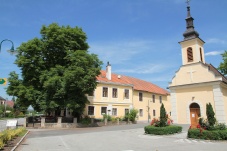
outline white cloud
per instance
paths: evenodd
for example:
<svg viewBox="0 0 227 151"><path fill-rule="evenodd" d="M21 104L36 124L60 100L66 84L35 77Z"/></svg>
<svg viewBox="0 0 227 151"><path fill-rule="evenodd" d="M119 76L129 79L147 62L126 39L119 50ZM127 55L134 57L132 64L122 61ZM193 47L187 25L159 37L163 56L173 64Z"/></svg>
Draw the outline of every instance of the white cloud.
<svg viewBox="0 0 227 151"><path fill-rule="evenodd" d="M213 51L205 53L205 56L214 56L219 55L223 53L223 51Z"/></svg>
<svg viewBox="0 0 227 151"><path fill-rule="evenodd" d="M226 44L227 42L221 39L215 38L211 38L209 39L208 40L207 38L206 43L210 44L208 43L215 44Z"/></svg>
<svg viewBox="0 0 227 151"><path fill-rule="evenodd" d="M102 60L105 64L105 62L109 61L114 64L121 64L131 59L137 55L147 50L152 51L152 41L144 40L127 40L123 41L108 42L94 43L90 43L90 47L89 51L98 55L101 61Z"/></svg>
<svg viewBox="0 0 227 151"><path fill-rule="evenodd" d="M141 65L132 67L129 69L119 69L114 71L117 73L131 73L142 74L146 74L157 73L161 72L167 68L168 68L168 66L160 64L145 64Z"/></svg>

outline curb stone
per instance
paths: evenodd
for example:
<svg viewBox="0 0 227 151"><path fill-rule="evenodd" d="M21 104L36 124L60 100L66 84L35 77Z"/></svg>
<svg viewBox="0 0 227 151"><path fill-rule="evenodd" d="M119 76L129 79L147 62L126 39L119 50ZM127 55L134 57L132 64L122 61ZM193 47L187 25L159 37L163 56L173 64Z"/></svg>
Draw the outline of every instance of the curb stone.
<svg viewBox="0 0 227 151"><path fill-rule="evenodd" d="M13 151L17 148L27 135L30 131L28 130L27 132L16 145L17 146L15 146L10 150Z"/></svg>

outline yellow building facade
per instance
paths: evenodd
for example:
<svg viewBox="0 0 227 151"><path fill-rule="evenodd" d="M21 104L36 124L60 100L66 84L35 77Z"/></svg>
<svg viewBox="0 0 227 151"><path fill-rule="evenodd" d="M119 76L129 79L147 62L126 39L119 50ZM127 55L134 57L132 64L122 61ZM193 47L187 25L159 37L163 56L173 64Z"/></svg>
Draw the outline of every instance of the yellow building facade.
<svg viewBox="0 0 227 151"><path fill-rule="evenodd" d="M137 121L146 121L151 119L155 117L158 118L160 113L160 107L163 102L165 106L168 114L170 111L170 103L167 99L169 93L165 90L149 82L134 78L123 75L119 75L111 73L111 65L108 63L105 71L102 70L100 75L97 78L97 82L98 84L93 94L88 95L89 104L87 104L84 114L94 118L102 118L104 113L113 117L118 117L123 118L126 113L130 111L130 109L134 108L138 110L138 116Z"/></svg>
<svg viewBox="0 0 227 151"><path fill-rule="evenodd" d="M206 104L211 103L213 107L217 121L223 123L227 123L227 81L226 77L219 72L215 67L210 64L206 64L205 59L204 50L203 46L205 42L199 38L199 34L194 30L193 19L190 14L190 6L187 7L188 14L186 20L186 30L183 35L185 40L179 42L181 46L182 60L182 65L175 75L172 80L169 84L172 117L175 123L184 124L191 124L194 128L198 123L198 118L202 117L206 118Z"/></svg>

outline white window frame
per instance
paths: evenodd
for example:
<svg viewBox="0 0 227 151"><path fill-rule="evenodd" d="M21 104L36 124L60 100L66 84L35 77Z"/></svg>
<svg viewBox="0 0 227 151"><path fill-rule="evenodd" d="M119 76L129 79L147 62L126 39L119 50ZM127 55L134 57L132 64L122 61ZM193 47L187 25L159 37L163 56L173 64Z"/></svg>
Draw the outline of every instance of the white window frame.
<svg viewBox="0 0 227 151"><path fill-rule="evenodd" d="M143 100L143 93L141 92L139 92L139 101L142 102ZM142 96L141 101L140 98L140 93Z"/></svg>
<svg viewBox="0 0 227 151"><path fill-rule="evenodd" d="M129 99L129 89L124 89L124 99ZM126 94L126 90L127 92L127 97Z"/></svg>
<svg viewBox="0 0 227 151"><path fill-rule="evenodd" d="M143 117L143 109L139 109L139 115L140 117ZM141 111L142 111L142 112ZM142 114L141 114L142 113Z"/></svg>
<svg viewBox="0 0 227 151"><path fill-rule="evenodd" d="M107 112L107 107L105 106L101 106L101 115L106 114L107 114L108 110ZM106 108L106 113L104 113L102 112L102 108Z"/></svg>
<svg viewBox="0 0 227 151"><path fill-rule="evenodd" d="M125 108L125 112L124 110L126 116L126 110L128 110L128 114L130 112L129 108Z"/></svg>
<svg viewBox="0 0 227 151"><path fill-rule="evenodd" d="M118 98L118 89L117 88L112 88L112 98ZM116 97L114 97L114 89L116 90Z"/></svg>
<svg viewBox="0 0 227 151"><path fill-rule="evenodd" d="M104 87L102 89L102 97L106 97L104 98L108 97L108 87ZM106 96L104 96L104 89L106 88L107 89Z"/></svg>
<svg viewBox="0 0 227 151"><path fill-rule="evenodd" d="M159 96L159 101L161 105L162 103L162 96Z"/></svg>
<svg viewBox="0 0 227 151"><path fill-rule="evenodd" d="M153 103L155 103L155 93L154 95L153 93L152 98Z"/></svg>
<svg viewBox="0 0 227 151"><path fill-rule="evenodd" d="M113 116L117 116L117 113L117 108L112 108L112 114ZM114 109L116 109L116 111L114 112ZM116 113L115 115L114 113Z"/></svg>
<svg viewBox="0 0 227 151"><path fill-rule="evenodd" d="M88 106L88 115L94 115L95 113L95 106ZM93 107L94 109L93 110L93 114L89 114L89 107Z"/></svg>

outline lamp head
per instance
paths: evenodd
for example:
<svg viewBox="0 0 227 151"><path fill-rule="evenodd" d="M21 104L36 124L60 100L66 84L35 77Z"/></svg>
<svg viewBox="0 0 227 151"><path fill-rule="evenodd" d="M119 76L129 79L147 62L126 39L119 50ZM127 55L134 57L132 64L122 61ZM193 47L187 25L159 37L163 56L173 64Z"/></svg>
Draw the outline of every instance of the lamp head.
<svg viewBox="0 0 227 151"><path fill-rule="evenodd" d="M15 49L14 51L14 46L13 44L10 50L7 50L7 52L8 52L12 55L17 53Z"/></svg>

